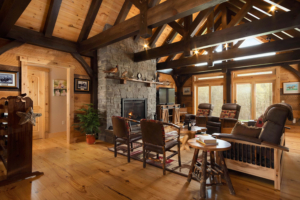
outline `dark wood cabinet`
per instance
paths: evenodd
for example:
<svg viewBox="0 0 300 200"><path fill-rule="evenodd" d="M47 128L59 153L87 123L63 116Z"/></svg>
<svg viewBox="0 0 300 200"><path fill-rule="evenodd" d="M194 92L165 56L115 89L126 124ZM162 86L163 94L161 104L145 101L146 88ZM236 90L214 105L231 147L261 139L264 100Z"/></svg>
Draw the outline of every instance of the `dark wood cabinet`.
<svg viewBox="0 0 300 200"><path fill-rule="evenodd" d="M157 105L157 112L158 120L169 123L177 124L180 123L180 104L175 104L171 105Z"/></svg>

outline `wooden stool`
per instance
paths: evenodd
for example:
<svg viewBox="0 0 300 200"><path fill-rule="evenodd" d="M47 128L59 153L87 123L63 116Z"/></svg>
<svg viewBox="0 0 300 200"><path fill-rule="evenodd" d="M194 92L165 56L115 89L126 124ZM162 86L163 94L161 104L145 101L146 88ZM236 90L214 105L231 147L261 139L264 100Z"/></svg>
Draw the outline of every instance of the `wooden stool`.
<svg viewBox="0 0 300 200"><path fill-rule="evenodd" d="M193 174L194 175L196 179L200 181L200 197L205 199L206 195L206 181L208 177L208 176L223 175L226 182L232 195L236 195L230 179L226 165L223 155L223 151L227 151L231 148L231 144L228 142L223 140L217 139L218 145L213 146L203 145L197 142L195 138L193 139L188 140L188 145L194 148L195 148L195 150L193 158L188 177L187 181L190 182L192 178ZM221 166L215 163L214 152L215 150L218 154L221 162ZM203 158L202 162L197 162L197 161L199 150L203 150ZM210 163L207 162L207 151L209 151L210 155ZM196 171L197 173L194 172Z"/></svg>

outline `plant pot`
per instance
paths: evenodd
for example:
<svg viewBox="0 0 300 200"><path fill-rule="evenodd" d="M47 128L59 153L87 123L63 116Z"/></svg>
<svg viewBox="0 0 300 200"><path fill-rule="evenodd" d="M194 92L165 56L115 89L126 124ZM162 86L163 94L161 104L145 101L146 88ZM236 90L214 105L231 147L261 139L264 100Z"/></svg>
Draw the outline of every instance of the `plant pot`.
<svg viewBox="0 0 300 200"><path fill-rule="evenodd" d="M94 144L95 142L95 135L86 135L86 140L87 144Z"/></svg>

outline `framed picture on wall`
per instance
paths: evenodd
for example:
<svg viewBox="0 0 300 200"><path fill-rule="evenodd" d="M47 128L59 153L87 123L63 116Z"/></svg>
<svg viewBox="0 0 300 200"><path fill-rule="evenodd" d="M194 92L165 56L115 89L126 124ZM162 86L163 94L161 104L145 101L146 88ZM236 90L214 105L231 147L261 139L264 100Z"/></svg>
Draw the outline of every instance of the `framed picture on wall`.
<svg viewBox="0 0 300 200"><path fill-rule="evenodd" d="M67 81L65 80L54 80L53 85L53 96L66 96L67 94Z"/></svg>
<svg viewBox="0 0 300 200"><path fill-rule="evenodd" d="M300 94L300 87L299 89L300 82L286 82L288 83L283 83L283 94Z"/></svg>
<svg viewBox="0 0 300 200"><path fill-rule="evenodd" d="M90 92L90 80L88 79L83 79L75 78L74 83L74 91L77 92Z"/></svg>
<svg viewBox="0 0 300 200"><path fill-rule="evenodd" d="M19 87L19 72L15 71L0 71L0 88L11 88L18 89Z"/></svg>
<svg viewBox="0 0 300 200"><path fill-rule="evenodd" d="M183 87L183 95L191 95L191 87Z"/></svg>

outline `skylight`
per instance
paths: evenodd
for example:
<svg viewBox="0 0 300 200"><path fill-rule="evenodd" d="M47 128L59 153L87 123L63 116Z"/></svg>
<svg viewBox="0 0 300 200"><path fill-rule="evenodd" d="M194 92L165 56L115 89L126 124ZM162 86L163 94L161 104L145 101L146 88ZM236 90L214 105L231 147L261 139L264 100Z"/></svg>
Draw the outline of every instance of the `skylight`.
<svg viewBox="0 0 300 200"><path fill-rule="evenodd" d="M258 40L254 38L249 38L247 39L241 44L239 48L245 48L246 47L253 46L261 44L262 43Z"/></svg>
<svg viewBox="0 0 300 200"><path fill-rule="evenodd" d="M274 72L270 71L267 71L263 72L257 72L251 73L237 74L238 77L251 76L262 75L271 74Z"/></svg>

